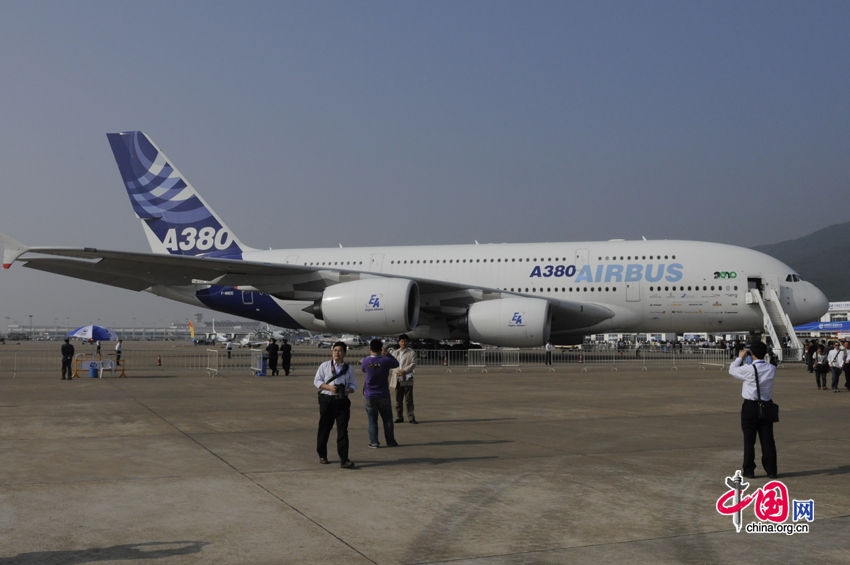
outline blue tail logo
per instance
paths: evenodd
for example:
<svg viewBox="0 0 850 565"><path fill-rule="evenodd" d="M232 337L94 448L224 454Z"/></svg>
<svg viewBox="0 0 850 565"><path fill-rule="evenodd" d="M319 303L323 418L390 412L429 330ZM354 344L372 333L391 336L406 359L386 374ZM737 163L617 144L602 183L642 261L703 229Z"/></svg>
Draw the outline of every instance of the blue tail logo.
<svg viewBox="0 0 850 565"><path fill-rule="evenodd" d="M244 247L228 228L187 181L145 134L139 131L132 131L107 135L135 213L141 219L152 248L156 252L183 255L202 255L241 259Z"/></svg>

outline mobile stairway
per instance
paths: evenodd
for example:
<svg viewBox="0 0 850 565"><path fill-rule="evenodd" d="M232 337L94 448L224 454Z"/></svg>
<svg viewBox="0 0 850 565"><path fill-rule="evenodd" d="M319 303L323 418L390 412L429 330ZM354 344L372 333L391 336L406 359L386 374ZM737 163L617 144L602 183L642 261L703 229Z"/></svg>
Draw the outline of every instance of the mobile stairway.
<svg viewBox="0 0 850 565"><path fill-rule="evenodd" d="M790 353L796 357L787 361L800 361L804 353L802 344L796 334L790 319L782 308L780 299L775 289L769 287L764 293L756 288L750 288L747 293L746 300L747 304L758 303L763 315L765 333L770 336L779 360L783 361L783 353ZM784 338L787 334L791 340L791 352L784 348Z"/></svg>

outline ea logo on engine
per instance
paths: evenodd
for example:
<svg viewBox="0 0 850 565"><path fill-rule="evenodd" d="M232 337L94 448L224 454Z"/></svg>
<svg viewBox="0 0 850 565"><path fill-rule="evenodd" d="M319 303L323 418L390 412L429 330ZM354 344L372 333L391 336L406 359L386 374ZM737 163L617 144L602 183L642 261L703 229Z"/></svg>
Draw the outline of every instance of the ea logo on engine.
<svg viewBox="0 0 850 565"><path fill-rule="evenodd" d="M525 324L523 322L523 312L515 312L508 325L508 327L525 327Z"/></svg>
<svg viewBox="0 0 850 565"><path fill-rule="evenodd" d="M383 309L380 302L382 298L382 294L372 294L366 308L366 312L378 311L382 311Z"/></svg>

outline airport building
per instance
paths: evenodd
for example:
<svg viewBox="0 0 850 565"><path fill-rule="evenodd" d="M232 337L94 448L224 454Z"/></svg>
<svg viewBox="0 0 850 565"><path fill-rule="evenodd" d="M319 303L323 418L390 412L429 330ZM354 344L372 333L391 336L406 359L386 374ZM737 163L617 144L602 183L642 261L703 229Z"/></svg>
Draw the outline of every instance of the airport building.
<svg viewBox="0 0 850 565"><path fill-rule="evenodd" d="M827 338L831 337L850 338L850 302L846 301L842 302L830 302L828 311L819 321L795 327L795 330L800 338L822 337Z"/></svg>

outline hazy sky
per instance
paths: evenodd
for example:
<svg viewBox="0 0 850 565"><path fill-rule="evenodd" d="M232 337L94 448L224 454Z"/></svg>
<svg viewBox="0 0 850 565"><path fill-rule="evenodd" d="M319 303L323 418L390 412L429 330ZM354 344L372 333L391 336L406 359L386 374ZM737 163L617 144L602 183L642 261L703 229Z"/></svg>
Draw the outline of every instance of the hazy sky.
<svg viewBox="0 0 850 565"><path fill-rule="evenodd" d="M601 2L582 2L22 2L0 2L0 167L0 230L26 243L149 251L122 184L105 133L139 129L149 135L244 242L255 247L299 247L547 241L610 239L696 239L750 246L795 238L848 218L850 156L850 2ZM16 267L0 273L0 322L52 324L54 320L115 325L184 319L198 309L154 297Z"/></svg>

